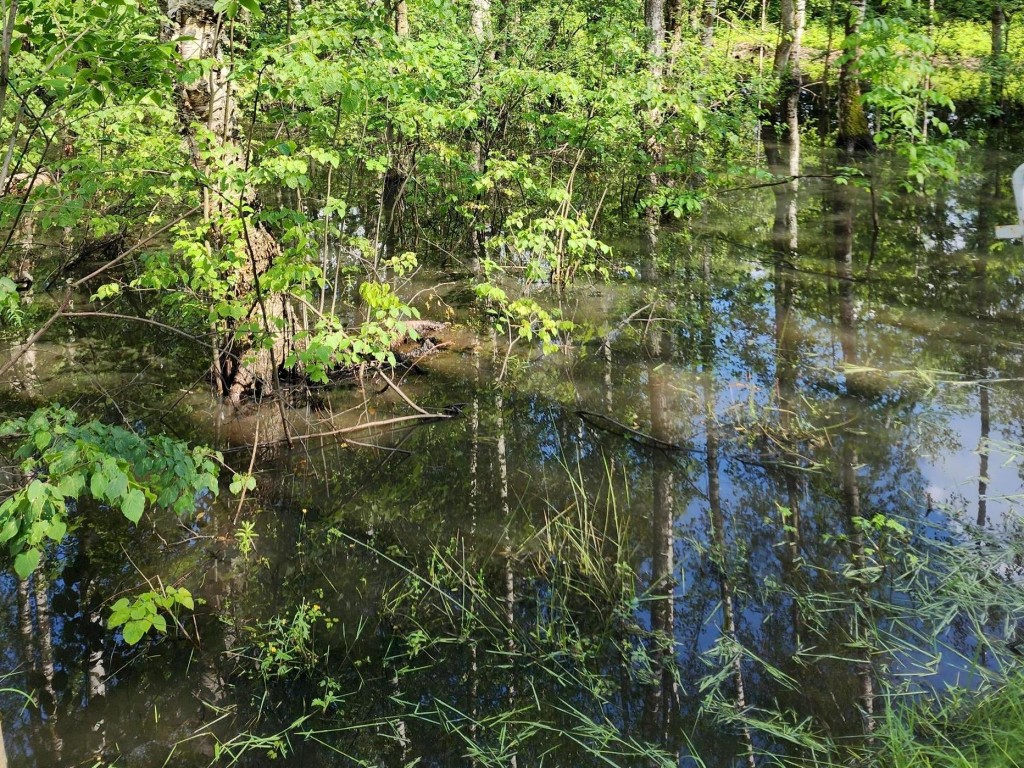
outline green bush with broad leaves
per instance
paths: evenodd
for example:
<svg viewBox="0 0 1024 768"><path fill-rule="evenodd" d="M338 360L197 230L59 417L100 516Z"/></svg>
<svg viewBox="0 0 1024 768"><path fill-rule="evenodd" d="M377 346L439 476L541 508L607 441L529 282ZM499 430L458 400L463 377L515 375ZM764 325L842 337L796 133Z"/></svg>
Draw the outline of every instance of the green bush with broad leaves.
<svg viewBox="0 0 1024 768"><path fill-rule="evenodd" d="M217 495L219 454L203 447L191 448L179 441L163 436L146 436L123 427L106 425L94 420L82 421L75 412L56 405L35 411L29 418L8 420L0 425L0 439L19 441L14 454L23 481L0 504L0 546L5 544L19 578L26 578L37 568L47 543L59 543L78 522L71 514L73 503L86 498L120 511L128 521L138 524L147 509L158 508L181 516L193 512L200 497Z"/></svg>
<svg viewBox="0 0 1024 768"><path fill-rule="evenodd" d="M143 593L132 599L122 597L113 605L107 626L112 629L120 627L124 641L130 645L137 644L152 628L161 634L167 633L167 620L164 613L174 617L174 611L179 606L187 610L195 610L195 601L188 589L168 586L157 591L151 590Z"/></svg>

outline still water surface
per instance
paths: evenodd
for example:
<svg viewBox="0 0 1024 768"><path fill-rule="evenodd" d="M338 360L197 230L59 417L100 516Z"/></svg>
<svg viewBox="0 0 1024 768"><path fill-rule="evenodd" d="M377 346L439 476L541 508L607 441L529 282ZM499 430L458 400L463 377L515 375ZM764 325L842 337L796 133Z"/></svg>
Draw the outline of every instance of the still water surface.
<svg viewBox="0 0 1024 768"><path fill-rule="evenodd" d="M537 297L581 325L580 341L548 357L520 342L512 350L474 313L464 284L437 289L424 316L447 309L462 322L444 348L404 375L401 389L424 408L455 414L449 420L355 436L362 445L319 439L289 452L280 442L261 450L259 487L244 505L227 496L182 523L159 521L129 532L98 510L82 510L98 531L70 537L31 584L0 576L2 685L34 693L35 707L13 692L0 697L0 716L11 766L110 764L136 766L285 763L292 765L599 765L749 765L763 754L810 754L762 724L778 712L822 738L864 738L883 712L883 690L933 691L977 682L978 669L1002 663L978 652L978 633L1006 630L952 621L933 636L908 607L902 623L882 606L913 602L881 567L909 540L958 540L974 526L1005 536L1015 532L1022 479L1017 443L1024 442L1021 244L993 248L992 229L1013 216L1003 157L971 156L962 182L932 198L908 198L878 182L875 191L805 180L794 203L780 187L726 194L698 220L660 231L655 241L620 244L639 276ZM203 392L203 352L132 323L85 321L66 326L26 356L1 396L12 410L55 399L105 410L107 418L215 444L240 471L250 462L244 443L282 438L276 407L236 416L220 412ZM175 636L129 648L103 625L113 599L144 584L143 574L187 586L206 601ZM324 393L318 407L290 409L293 432L320 431L409 411L380 379ZM251 521L252 549L238 547L237 521ZM793 204L796 222L775 216ZM886 535L884 518L905 528Z"/></svg>

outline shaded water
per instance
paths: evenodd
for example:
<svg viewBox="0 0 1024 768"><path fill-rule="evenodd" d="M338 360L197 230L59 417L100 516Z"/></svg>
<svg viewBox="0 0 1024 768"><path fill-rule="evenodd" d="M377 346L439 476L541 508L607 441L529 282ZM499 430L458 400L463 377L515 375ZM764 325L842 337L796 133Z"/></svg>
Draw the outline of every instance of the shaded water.
<svg viewBox="0 0 1024 768"><path fill-rule="evenodd" d="M998 656L978 657L980 626L955 620L934 637L917 617L899 624L879 606L907 602L902 583L882 568L912 539L955 538L969 525L1006 533L1015 527L1022 475L1014 443L1023 441L1020 245L993 250L990 232L1014 210L999 156L978 154L957 186L929 199L906 198L880 183L873 194L881 226L874 231L871 194L824 180L802 183L796 228L772 217L789 202L766 188L727 195L698 221L660 232L655 246L621 245L641 277L539 296L584 328L580 343L545 358L521 341L511 351L469 308L462 285L438 290L437 297L467 323L452 348L425 359L402 379L402 390L422 406L458 414L448 421L354 436L367 447L321 439L287 451L275 407L233 417L211 405L201 386L205 352L137 323L83 319L54 333L22 362L2 397L13 408L56 399L219 446L240 472L251 460L243 445L259 433L259 487L244 505L227 496L192 520L151 522L131 531L99 510L84 510L91 522L53 554L31 585L0 577L4 685L32 692L39 707L5 694L0 711L10 764L204 765L215 759L262 766L273 754L293 765L517 764L750 764L761 751L807 755L777 724L809 721L808 732L837 739L870 735L883 708L883 693L906 679L915 691L976 683L979 667L999 665ZM102 626L112 601L144 584L143 575L185 585L206 601L178 635L130 649ZM319 409L290 409L293 432L319 431L408 411L400 399L375 380L325 394ZM236 520L253 522L254 551L239 549ZM860 523L877 515L902 521L898 532ZM993 615L989 633L1006 631Z"/></svg>

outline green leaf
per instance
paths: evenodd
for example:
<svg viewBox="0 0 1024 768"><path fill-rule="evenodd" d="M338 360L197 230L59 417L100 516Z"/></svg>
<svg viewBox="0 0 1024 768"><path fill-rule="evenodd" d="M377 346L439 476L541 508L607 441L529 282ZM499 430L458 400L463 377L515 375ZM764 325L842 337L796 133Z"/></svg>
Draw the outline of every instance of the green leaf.
<svg viewBox="0 0 1024 768"><path fill-rule="evenodd" d="M92 475L90 479L90 493L95 500L102 501L105 497L106 489L108 482L108 478L102 469L97 469Z"/></svg>
<svg viewBox="0 0 1024 768"><path fill-rule="evenodd" d="M14 568L16 573L22 579L26 579L36 570L41 558L41 550L33 548L20 553L15 557Z"/></svg>
<svg viewBox="0 0 1024 768"><path fill-rule="evenodd" d="M61 477L56 488L63 497L77 499L85 485L85 480L82 474L78 472L75 472Z"/></svg>
<svg viewBox="0 0 1024 768"><path fill-rule="evenodd" d="M132 522L137 524L141 518L145 508L146 499L144 493L138 489L132 489L125 497L121 507L123 515Z"/></svg>
<svg viewBox="0 0 1024 768"><path fill-rule="evenodd" d="M142 638L151 625L149 621L145 620L135 620L125 623L123 631L123 638L128 645L136 645Z"/></svg>
<svg viewBox="0 0 1024 768"><path fill-rule="evenodd" d="M0 543L4 543L10 540L16 536L20 527L17 520L13 518L6 521L0 531Z"/></svg>
<svg viewBox="0 0 1024 768"><path fill-rule="evenodd" d="M128 488L128 476L123 472L117 470L110 476L109 481L106 487L106 494L111 501L118 499L124 495Z"/></svg>
<svg viewBox="0 0 1024 768"><path fill-rule="evenodd" d="M33 440L36 447L39 451L45 450L50 444L52 440L52 435L47 430L34 433Z"/></svg>
<svg viewBox="0 0 1024 768"><path fill-rule="evenodd" d="M67 531L67 524L63 520L55 519L50 524L47 535L50 539L56 542L62 541Z"/></svg>
<svg viewBox="0 0 1024 768"><path fill-rule="evenodd" d="M28 487L26 494L29 502L34 512L39 513L42 509L43 503L47 495L46 489L46 485L42 480L34 479Z"/></svg>

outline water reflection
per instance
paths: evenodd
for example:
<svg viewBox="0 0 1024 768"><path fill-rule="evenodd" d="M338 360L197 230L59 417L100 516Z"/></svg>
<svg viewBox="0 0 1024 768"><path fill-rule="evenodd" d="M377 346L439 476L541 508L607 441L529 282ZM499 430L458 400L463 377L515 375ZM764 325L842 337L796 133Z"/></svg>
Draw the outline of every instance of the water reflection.
<svg viewBox="0 0 1024 768"><path fill-rule="evenodd" d="M956 681L960 668L948 655L911 654L926 626L894 623L884 607L908 592L899 577L900 549L935 512L979 526L1002 527L1015 511L1021 470L1001 441L1020 439L1019 271L1013 253L990 252L987 232L998 164L984 159L961 187L922 202L893 196L874 247L869 192L828 182L788 183L709 215L705 229L647 231L638 261L643 284L587 287L560 299L606 324L593 343L530 363L506 365L502 342L484 330L465 351L425 360L401 387L429 406L462 403L462 419L365 439L379 450L316 441L289 453L281 444L256 456L262 479L253 500L212 510L201 520L127 532L97 509L82 510L101 532L70 539L28 582L2 577L6 683L33 691L34 707L7 695L0 711L11 766L116 759L135 765L209 763L215 743L243 764L263 765L269 751L298 765L332 765L339 755L399 766L419 757L429 765L601 764L600 746L620 764L758 765L763 751L807 755L808 744L764 725L776 716L817 736L871 738L886 688L898 672L936 663L941 685ZM126 648L101 625L111 600L143 583L139 572L186 584L207 601L185 633L139 650ZM179 396L134 395L131 372L118 374L114 348L142 341L120 326L91 352L112 380L76 379L71 391L100 398L111 383L154 422ZM280 438L281 420L269 410L223 428L224 443ZM325 410L387 413L398 399L343 390L326 397ZM25 362L26 399L50 397L63 385L42 354ZM940 642L968 657L980 645L976 627L947 630ZM233 539L239 514L256 525L256 553L243 558ZM206 361L164 348L183 365L182 387ZM316 423L324 414L292 412L293 426ZM183 433L202 434L208 411L201 411ZM242 450L228 459L244 470L252 455Z"/></svg>

